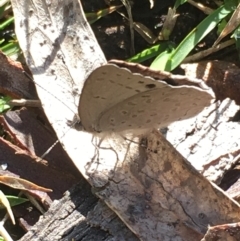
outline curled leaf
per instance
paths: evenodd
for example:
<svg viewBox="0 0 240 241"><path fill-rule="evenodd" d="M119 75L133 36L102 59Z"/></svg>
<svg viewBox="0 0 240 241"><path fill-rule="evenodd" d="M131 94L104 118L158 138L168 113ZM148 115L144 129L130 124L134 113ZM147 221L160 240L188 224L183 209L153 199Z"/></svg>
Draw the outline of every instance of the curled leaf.
<svg viewBox="0 0 240 241"><path fill-rule="evenodd" d="M0 176L0 183L4 184L5 185L9 186L15 189L18 189L28 191L36 190L46 192L50 192L53 190L45 188L37 185L33 183L23 179L15 177L5 176Z"/></svg>

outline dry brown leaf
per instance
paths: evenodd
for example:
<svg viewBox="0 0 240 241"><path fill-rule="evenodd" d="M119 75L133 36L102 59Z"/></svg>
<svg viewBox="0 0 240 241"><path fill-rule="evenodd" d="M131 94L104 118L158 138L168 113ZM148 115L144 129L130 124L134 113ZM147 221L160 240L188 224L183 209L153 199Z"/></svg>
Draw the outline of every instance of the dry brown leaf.
<svg viewBox="0 0 240 241"><path fill-rule="evenodd" d="M240 239L240 223L233 223L229 224L225 224L212 227L209 227L207 232L203 239L200 241L239 241Z"/></svg>
<svg viewBox="0 0 240 241"><path fill-rule="evenodd" d="M161 32L159 34L158 39L161 40L169 40L169 37L173 30L173 29L175 26L177 18L179 15L180 14L176 14L176 9L174 8L169 8L168 11L168 13L163 25Z"/></svg>
<svg viewBox="0 0 240 241"><path fill-rule="evenodd" d="M213 46L215 46L226 36L239 26L240 22L240 4L238 4L237 8L235 10L230 19L223 30L222 31L220 35L216 41L214 42Z"/></svg>
<svg viewBox="0 0 240 241"><path fill-rule="evenodd" d="M48 195L53 199L57 199L61 198L62 194L81 179L81 176L71 163L68 164L69 160L61 150L59 146L48 156L50 157L48 166L42 164L42 162L36 162L36 156L29 155L29 152L24 151L20 148L9 142L1 138L0 139L0 164L6 166L7 170L0 174L5 176L11 174L11 173L39 185L44 186L51 188L54 191ZM41 192L38 196L38 200L46 199L46 193ZM33 143L37 142L40 140L35 136L33 139ZM34 145L36 151L39 152L39 145ZM47 138L46 143L48 142L49 137L46 133L45 137ZM52 201L48 196L48 204ZM23 114L26 118L28 116L26 112ZM33 132L31 127L28 131L31 129L31 134ZM28 118L24 119L25 120L29 120ZM57 165L59 162L59 168ZM35 197L37 192L35 191ZM61 177L59 180L59 175ZM57 155L54 153L57 152Z"/></svg>
<svg viewBox="0 0 240 241"><path fill-rule="evenodd" d="M50 189L45 188L37 185L33 183L23 179L15 177L5 176L0 176L0 183L1 183L8 186L12 188L21 190L30 191L34 190L46 192L52 192L52 190Z"/></svg>
<svg viewBox="0 0 240 241"><path fill-rule="evenodd" d="M21 63L10 59L1 52L0 53L0 92L4 94L6 94L14 98L25 98L38 99L36 92L35 87L33 83L27 76L23 74L24 69Z"/></svg>

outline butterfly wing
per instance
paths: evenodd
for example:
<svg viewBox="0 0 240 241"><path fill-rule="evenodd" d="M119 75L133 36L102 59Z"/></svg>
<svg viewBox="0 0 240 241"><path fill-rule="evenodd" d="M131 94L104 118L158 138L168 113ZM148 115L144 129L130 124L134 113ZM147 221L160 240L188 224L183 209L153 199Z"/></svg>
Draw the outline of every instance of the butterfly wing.
<svg viewBox="0 0 240 241"><path fill-rule="evenodd" d="M175 121L186 119L194 116L203 110L203 108L209 105L212 99L211 95L206 92L195 87L186 86L182 87L174 87L166 85L166 88L158 88L134 95L104 112L100 117L96 128L99 132L106 131L111 131L118 132L128 130L137 130L153 128L153 127L157 128L164 127Z"/></svg>
<svg viewBox="0 0 240 241"><path fill-rule="evenodd" d="M87 131L94 132L100 116L107 110L127 99L139 93L144 92L149 89L146 85L148 84L152 84L152 79L145 79L145 77L140 74L132 74L129 70L117 67L116 65L111 64L107 64L96 69L92 72L85 82L80 99L78 110L81 121L82 124Z"/></svg>
<svg viewBox="0 0 240 241"><path fill-rule="evenodd" d="M86 130L92 132L112 131L121 131L127 129L135 129L162 126L166 125L171 122L176 121L182 118L188 118L195 115L208 105L213 97L208 92L196 87L185 86L175 87L169 85L162 81L156 81L150 77L146 77L140 74L133 74L127 69L121 68L112 64L108 64L95 69L85 82L80 99L79 109L79 114L82 124Z"/></svg>

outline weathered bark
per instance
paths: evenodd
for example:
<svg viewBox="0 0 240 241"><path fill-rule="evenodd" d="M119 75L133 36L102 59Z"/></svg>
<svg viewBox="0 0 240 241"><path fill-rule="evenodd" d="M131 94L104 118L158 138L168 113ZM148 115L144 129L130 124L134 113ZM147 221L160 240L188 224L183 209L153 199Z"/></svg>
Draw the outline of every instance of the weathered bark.
<svg viewBox="0 0 240 241"><path fill-rule="evenodd" d="M22 241L38 241L42 240L47 241L55 241L60 240L64 241L73 240L84 240L92 241L101 240L110 241L108 240L134 241L138 240L112 211L107 208L109 210L102 214L98 212L98 216L94 216L91 222L91 218L87 219L88 212L96 213L95 209L98 200L91 192L91 186L85 181L83 181L67 192L62 199L53 203L48 211L43 215L35 226L30 229L28 233L21 238ZM97 219L98 223L102 223L102 226L96 225L96 221L93 219ZM108 226L112 225L112 227Z"/></svg>
<svg viewBox="0 0 240 241"><path fill-rule="evenodd" d="M238 161L237 157L240 153L240 149L238 144L240 140L240 136L238 134L240 130L238 119L239 106L235 104L235 102L229 99L226 99L222 102L217 102L208 108L197 117L178 123L174 123L168 127L167 138L173 145L197 170L211 181L217 184L220 183L225 173L233 167Z"/></svg>

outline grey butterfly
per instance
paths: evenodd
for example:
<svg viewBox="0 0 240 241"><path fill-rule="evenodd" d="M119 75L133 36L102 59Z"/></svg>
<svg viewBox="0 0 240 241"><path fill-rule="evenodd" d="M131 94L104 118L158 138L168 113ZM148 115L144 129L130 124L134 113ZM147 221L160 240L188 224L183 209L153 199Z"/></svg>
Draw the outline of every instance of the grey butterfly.
<svg viewBox="0 0 240 241"><path fill-rule="evenodd" d="M210 92L194 86L172 86L162 81L131 72L125 68L120 68L113 64L106 64L93 71L87 79L83 88L78 109L81 122L86 131L93 132L118 132L130 130L142 130L152 128L157 128L164 127L175 121L189 118L194 116L203 110L203 108L209 105L214 97Z"/></svg>

